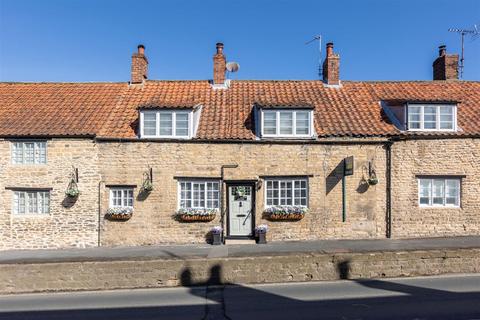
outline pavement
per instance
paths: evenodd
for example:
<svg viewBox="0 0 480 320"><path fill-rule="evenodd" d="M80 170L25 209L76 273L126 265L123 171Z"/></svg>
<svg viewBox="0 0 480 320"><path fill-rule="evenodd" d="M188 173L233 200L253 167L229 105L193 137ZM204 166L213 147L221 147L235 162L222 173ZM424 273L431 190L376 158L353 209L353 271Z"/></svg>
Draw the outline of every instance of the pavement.
<svg viewBox="0 0 480 320"><path fill-rule="evenodd" d="M49 293L0 296L0 319L16 320L65 319L71 320L80 319L98 320L109 319L121 320L126 319L231 319L274 319L278 320L287 319L474 319L480 319L480 275L444 276L371 280L356 280L298 283L251 285L231 285L227 284L203 287L124 290L89 292Z"/></svg>
<svg viewBox="0 0 480 320"><path fill-rule="evenodd" d="M361 240L329 240L274 242L262 245L250 244L242 244L213 246L208 244L186 245L162 245L127 247L99 247L80 249L14 250L0 251L0 264L28 263L67 262L92 261L137 260L181 259L208 258L243 257L268 256L310 253L326 254L331 253L354 253L400 251L429 250L457 249L480 248L480 236L467 236L465 237L431 238L411 239L383 239Z"/></svg>

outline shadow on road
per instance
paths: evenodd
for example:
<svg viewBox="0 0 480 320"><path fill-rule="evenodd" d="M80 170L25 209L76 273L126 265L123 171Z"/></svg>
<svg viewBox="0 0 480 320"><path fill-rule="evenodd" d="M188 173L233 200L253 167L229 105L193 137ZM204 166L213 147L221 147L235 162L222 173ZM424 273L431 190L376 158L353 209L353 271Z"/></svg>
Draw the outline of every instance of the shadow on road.
<svg viewBox="0 0 480 320"><path fill-rule="evenodd" d="M223 319L325 319L469 319L480 317L480 292L460 293L377 280L349 280L363 287L386 291L389 295L360 298L347 298L312 300L308 299L302 300L224 281L221 264L210 267L209 277L206 281L196 282L192 280L192 271L189 266L181 271L180 280L182 286L189 287L191 295L205 297L206 305L196 305L149 307L58 310L35 312L0 312L0 319L70 319L86 319L90 320L105 319ZM344 261L337 264L339 279L350 279L350 261ZM206 287L206 290L194 289L199 286Z"/></svg>

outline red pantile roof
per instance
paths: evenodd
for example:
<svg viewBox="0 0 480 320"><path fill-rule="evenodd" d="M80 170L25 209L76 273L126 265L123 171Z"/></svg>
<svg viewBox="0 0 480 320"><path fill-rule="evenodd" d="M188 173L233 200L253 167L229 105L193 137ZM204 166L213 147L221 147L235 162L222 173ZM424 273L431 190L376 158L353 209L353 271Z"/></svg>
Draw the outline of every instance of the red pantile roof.
<svg viewBox="0 0 480 320"><path fill-rule="evenodd" d="M321 137L334 136L385 136L401 134L382 111L381 101L458 101L458 125L461 131L449 135L480 135L480 82L457 81L356 82L343 80L341 88L327 87L320 81L251 81L245 80L231 81L229 89L213 89L208 81L157 81L147 80L143 86L129 86L125 83L0 83L0 136L71 136L92 135L116 138L135 138L138 124L138 107L175 107L184 108L199 104L203 106L196 139L255 139L253 115L254 105L308 105L314 107L316 133Z"/></svg>

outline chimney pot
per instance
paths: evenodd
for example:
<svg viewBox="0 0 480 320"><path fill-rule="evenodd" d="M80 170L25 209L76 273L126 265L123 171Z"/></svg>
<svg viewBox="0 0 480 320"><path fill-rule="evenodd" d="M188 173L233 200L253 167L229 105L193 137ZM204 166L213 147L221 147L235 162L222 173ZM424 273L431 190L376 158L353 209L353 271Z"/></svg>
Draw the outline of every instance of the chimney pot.
<svg viewBox="0 0 480 320"><path fill-rule="evenodd" d="M144 55L145 51L145 46L143 44L139 44L141 45L138 45L137 50L138 48L138 54Z"/></svg>
<svg viewBox="0 0 480 320"><path fill-rule="evenodd" d="M223 52L224 44L219 42L219 43L216 44L217 55L218 54L222 54Z"/></svg>
<svg viewBox="0 0 480 320"><path fill-rule="evenodd" d="M331 42L327 43L326 46L327 56L331 56L333 53L333 48L334 44Z"/></svg>
<svg viewBox="0 0 480 320"><path fill-rule="evenodd" d="M446 53L446 45L443 45L439 46L439 56L444 56Z"/></svg>

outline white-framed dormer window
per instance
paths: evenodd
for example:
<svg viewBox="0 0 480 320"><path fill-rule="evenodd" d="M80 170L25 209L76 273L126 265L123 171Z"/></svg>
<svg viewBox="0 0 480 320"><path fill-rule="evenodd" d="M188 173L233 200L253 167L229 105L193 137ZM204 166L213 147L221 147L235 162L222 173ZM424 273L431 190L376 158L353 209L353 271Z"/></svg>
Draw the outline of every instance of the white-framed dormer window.
<svg viewBox="0 0 480 320"><path fill-rule="evenodd" d="M220 202L220 182L215 180L190 180L188 181L179 181L178 186L178 200L179 198L178 207L186 209L190 208L199 209L218 209Z"/></svg>
<svg viewBox="0 0 480 320"><path fill-rule="evenodd" d="M281 205L302 206L308 206L308 180L305 178L269 178L265 180L266 185L265 192L265 206L268 207Z"/></svg>
<svg viewBox="0 0 480 320"><path fill-rule="evenodd" d="M14 164L45 164L47 161L47 141L14 141L11 148L12 162Z"/></svg>
<svg viewBox="0 0 480 320"><path fill-rule="evenodd" d="M187 139L192 137L193 128L192 121L192 110L140 110L140 135L144 138L176 138Z"/></svg>
<svg viewBox="0 0 480 320"><path fill-rule="evenodd" d="M303 109L299 110L285 109L262 109L260 113L261 115L261 133L262 137L272 137L295 138L308 138L313 136L313 110L307 110Z"/></svg>
<svg viewBox="0 0 480 320"><path fill-rule="evenodd" d="M435 104L408 104L407 110L408 128L409 131L457 131L457 109L456 105L450 104L443 104L439 105Z"/></svg>
<svg viewBox="0 0 480 320"><path fill-rule="evenodd" d="M134 189L130 187L113 187L115 188L110 188L110 208L121 207L128 207L133 208L134 194Z"/></svg>
<svg viewBox="0 0 480 320"><path fill-rule="evenodd" d="M44 190L27 190L29 191L13 190L13 209L12 211L14 215L44 215L50 213L50 191Z"/></svg>
<svg viewBox="0 0 480 320"><path fill-rule="evenodd" d="M460 178L447 178L438 177L434 178L418 178L418 191L419 207L460 207Z"/></svg>

